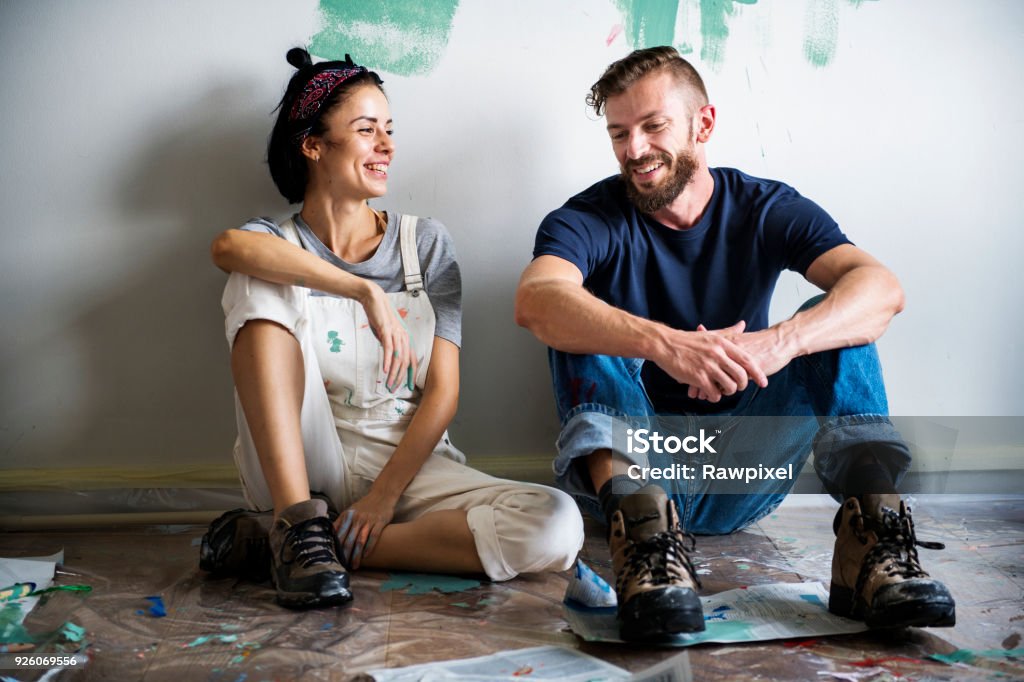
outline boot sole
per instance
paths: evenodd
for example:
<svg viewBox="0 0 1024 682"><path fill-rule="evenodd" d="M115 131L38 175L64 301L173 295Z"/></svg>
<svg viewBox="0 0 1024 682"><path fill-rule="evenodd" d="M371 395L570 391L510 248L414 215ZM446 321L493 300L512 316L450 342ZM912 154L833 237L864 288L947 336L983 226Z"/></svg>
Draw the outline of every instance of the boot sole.
<svg viewBox="0 0 1024 682"><path fill-rule="evenodd" d="M885 609L872 609L861 599L855 599L853 589L830 583L829 611L834 614L855 620L863 621L868 627L877 629L907 627L955 627L955 602L941 594L932 599L918 599L890 605Z"/></svg>
<svg viewBox="0 0 1024 682"><path fill-rule="evenodd" d="M307 593L277 593L276 602L281 606L292 609L305 609L330 606L336 607L350 604L353 600L352 592L346 591L331 595L318 595Z"/></svg>
<svg viewBox="0 0 1024 682"><path fill-rule="evenodd" d="M343 606L349 604L353 601L353 596L350 590L346 588L326 595L307 592L287 592L277 591L276 602L281 606L292 609L303 609L332 606Z"/></svg>
<svg viewBox="0 0 1024 682"><path fill-rule="evenodd" d="M335 574L322 582L314 589L286 591L281 588L275 571L271 576L276 590L276 602L281 606L292 609L302 609L332 606L344 606L352 602L353 598L347 574Z"/></svg>
<svg viewBox="0 0 1024 682"><path fill-rule="evenodd" d="M701 602L695 591L689 588L670 587L659 590L640 593L633 597L619 608L618 617L620 624L620 637L627 641L655 640L676 634L699 632L705 630L705 623Z"/></svg>

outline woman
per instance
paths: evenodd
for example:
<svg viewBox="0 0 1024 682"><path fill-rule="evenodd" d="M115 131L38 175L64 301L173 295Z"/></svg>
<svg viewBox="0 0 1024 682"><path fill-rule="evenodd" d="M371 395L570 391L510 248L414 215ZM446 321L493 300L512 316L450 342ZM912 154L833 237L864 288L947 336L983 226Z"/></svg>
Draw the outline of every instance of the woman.
<svg viewBox="0 0 1024 682"><path fill-rule="evenodd" d="M235 387L239 437L234 453L246 499L256 509L274 508L268 543L262 540L265 526L256 513L237 509L216 520L204 541L201 565L210 570L260 572L251 562L265 562L268 544L278 603L290 607L341 604L351 600L346 569L360 566L435 572L486 573L492 580L506 580L520 573L568 569L583 541L582 520L571 498L551 488L496 479L464 466L464 455L451 444L445 431L456 410L459 386L460 276L449 235L439 222L372 210L366 200L384 195L394 148L388 102L378 76L350 60L312 64L306 51L295 47L287 59L297 70L286 89L267 152L273 182L291 203L302 202L301 211L279 225L260 219L219 235L212 245L213 262L231 275L223 299ZM343 510L332 522L331 508Z"/></svg>

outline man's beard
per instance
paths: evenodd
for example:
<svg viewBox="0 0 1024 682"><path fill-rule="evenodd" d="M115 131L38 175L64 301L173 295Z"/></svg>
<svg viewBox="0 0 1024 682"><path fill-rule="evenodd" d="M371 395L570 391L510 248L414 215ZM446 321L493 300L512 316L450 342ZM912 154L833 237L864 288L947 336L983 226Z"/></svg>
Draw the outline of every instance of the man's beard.
<svg viewBox="0 0 1024 682"><path fill-rule="evenodd" d="M628 197L642 213L653 214L673 202L693 178L698 168L698 161L695 155L687 150L680 150L674 160L666 153L662 152L645 156L638 160L628 162L621 172L625 183ZM648 166L660 160L669 170L669 176L656 187L642 190L638 189L633 178L632 170Z"/></svg>

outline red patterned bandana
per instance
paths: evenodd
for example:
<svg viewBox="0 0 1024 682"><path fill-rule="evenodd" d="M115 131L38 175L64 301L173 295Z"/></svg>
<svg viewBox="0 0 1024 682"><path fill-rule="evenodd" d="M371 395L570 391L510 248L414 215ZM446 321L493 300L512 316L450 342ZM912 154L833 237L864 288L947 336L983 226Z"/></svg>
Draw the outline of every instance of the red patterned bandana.
<svg viewBox="0 0 1024 682"><path fill-rule="evenodd" d="M300 142L308 136L314 121L323 104L337 86L354 76L367 71L363 66L355 66L350 68L334 69L326 69L314 75L306 84L290 110L288 118L289 122L309 122L307 126L296 135L296 140Z"/></svg>

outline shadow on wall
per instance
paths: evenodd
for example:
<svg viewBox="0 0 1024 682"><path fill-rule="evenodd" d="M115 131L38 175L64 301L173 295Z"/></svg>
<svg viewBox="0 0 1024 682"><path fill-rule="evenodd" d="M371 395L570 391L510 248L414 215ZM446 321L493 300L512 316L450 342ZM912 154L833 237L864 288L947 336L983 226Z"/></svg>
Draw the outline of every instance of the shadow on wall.
<svg viewBox="0 0 1024 682"><path fill-rule="evenodd" d="M284 208L264 164L266 139L273 121L270 112L253 111L245 87L234 83L182 104L163 121L154 121L154 134L138 151L117 185L118 195L109 200L116 213L110 217L127 239L133 230L151 232L153 248L139 254L138 267L109 290L80 306L80 316L68 322L64 331L79 342L86 380L81 418L75 420L75 428L54 430L42 451L47 462L33 466L113 466L139 468L228 465L235 432L230 374L219 300L226 277L211 262L208 248L214 235L255 215L279 212Z"/></svg>

